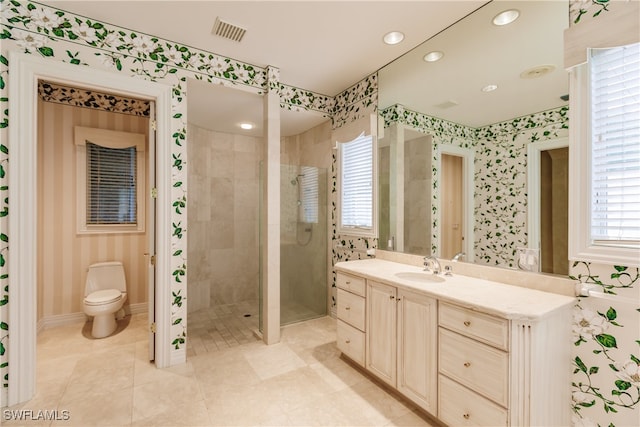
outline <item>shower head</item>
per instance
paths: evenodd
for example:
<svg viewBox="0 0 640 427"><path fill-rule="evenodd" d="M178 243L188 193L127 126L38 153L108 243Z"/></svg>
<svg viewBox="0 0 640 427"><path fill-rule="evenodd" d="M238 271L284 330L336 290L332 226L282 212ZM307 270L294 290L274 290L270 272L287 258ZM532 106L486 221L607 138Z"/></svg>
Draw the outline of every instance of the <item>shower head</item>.
<svg viewBox="0 0 640 427"><path fill-rule="evenodd" d="M299 178L306 176L303 174L298 174L295 178L290 181L292 185L296 186L299 182Z"/></svg>

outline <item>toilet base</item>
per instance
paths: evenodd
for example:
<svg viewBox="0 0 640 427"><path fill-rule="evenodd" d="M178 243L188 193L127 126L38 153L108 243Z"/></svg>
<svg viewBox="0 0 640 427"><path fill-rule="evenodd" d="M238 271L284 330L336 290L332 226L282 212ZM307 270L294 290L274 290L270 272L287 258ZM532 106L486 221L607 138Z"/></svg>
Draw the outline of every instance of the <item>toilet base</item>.
<svg viewBox="0 0 640 427"><path fill-rule="evenodd" d="M94 316L93 320L92 333L93 338L102 338L110 336L116 329L117 325L115 317L115 313L108 313L110 314Z"/></svg>

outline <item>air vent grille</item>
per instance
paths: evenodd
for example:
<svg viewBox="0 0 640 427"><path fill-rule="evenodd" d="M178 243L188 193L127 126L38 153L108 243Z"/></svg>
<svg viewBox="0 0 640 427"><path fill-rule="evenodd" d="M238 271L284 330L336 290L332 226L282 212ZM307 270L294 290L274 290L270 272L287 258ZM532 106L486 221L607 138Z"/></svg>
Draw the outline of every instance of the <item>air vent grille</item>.
<svg viewBox="0 0 640 427"><path fill-rule="evenodd" d="M215 21L213 29L212 34L228 39L233 41L240 42L246 33L246 29L243 28L222 20L218 16Z"/></svg>

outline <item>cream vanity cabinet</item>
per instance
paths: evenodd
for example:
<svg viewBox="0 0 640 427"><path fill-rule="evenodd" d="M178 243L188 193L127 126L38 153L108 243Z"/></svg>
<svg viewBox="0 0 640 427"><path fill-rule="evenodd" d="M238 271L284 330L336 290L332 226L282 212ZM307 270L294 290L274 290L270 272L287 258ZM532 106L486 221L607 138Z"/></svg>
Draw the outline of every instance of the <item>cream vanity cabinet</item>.
<svg viewBox="0 0 640 427"><path fill-rule="evenodd" d="M571 313L575 298L468 277L455 275L433 285L413 285L398 278L397 273L410 270L420 272L418 268L382 260L363 260L337 263L338 280L338 347L344 354L360 364L369 372L448 425L478 426L570 425Z"/></svg>
<svg viewBox="0 0 640 427"><path fill-rule="evenodd" d="M365 366L365 278L354 276L338 272L336 277L337 291L337 346L340 351L362 366Z"/></svg>
<svg viewBox="0 0 640 427"><path fill-rule="evenodd" d="M436 344L437 330L437 301L423 294L368 280L366 300L367 307L366 344L366 368L372 373L391 386L398 389L401 393L427 411L435 414L437 407L437 348Z"/></svg>

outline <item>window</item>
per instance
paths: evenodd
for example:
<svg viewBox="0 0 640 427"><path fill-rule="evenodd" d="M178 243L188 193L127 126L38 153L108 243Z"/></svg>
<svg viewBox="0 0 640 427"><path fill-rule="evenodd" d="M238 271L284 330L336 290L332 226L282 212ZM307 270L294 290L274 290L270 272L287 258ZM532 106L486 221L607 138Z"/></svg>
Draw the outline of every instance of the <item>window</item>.
<svg viewBox="0 0 640 427"><path fill-rule="evenodd" d="M376 232L374 212L375 189L374 158L374 142L373 137L362 134L357 138L350 142L339 144L339 165L340 211L339 232L344 234L368 236L375 237Z"/></svg>
<svg viewBox="0 0 640 427"><path fill-rule="evenodd" d="M300 206L301 210L300 213L302 222L307 223L318 223L318 203L319 193L318 188L319 184L318 177L318 167L302 166L300 170L301 174L300 179L300 197L301 201Z"/></svg>
<svg viewBox="0 0 640 427"><path fill-rule="evenodd" d="M80 127L75 127L78 181L77 187L78 213L78 233L144 232L144 163L145 135Z"/></svg>
<svg viewBox="0 0 640 427"><path fill-rule="evenodd" d="M571 74L572 93L578 95L571 102L571 122L580 124L571 136L570 167L571 180L575 180L570 197L570 258L576 260L611 263L615 265L640 266L640 44L635 44L612 48L592 49L587 64L576 67Z"/></svg>
<svg viewBox="0 0 640 427"><path fill-rule="evenodd" d="M591 236L594 241L601 244L616 243L626 245L637 245L640 241L640 43L616 48L593 50L591 61L591 106L592 110L591 143L592 172L591 183Z"/></svg>

